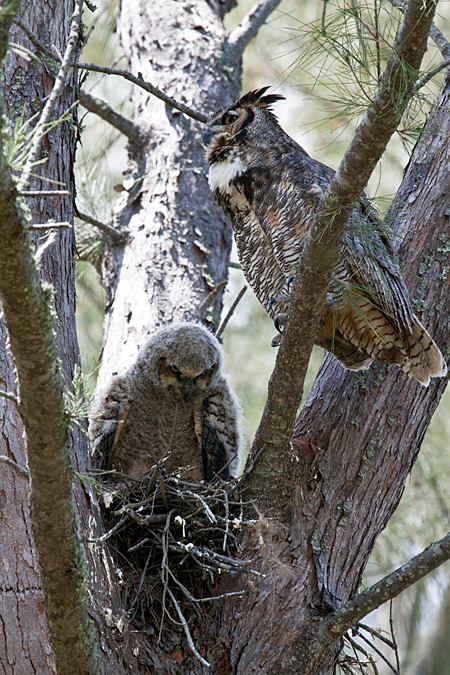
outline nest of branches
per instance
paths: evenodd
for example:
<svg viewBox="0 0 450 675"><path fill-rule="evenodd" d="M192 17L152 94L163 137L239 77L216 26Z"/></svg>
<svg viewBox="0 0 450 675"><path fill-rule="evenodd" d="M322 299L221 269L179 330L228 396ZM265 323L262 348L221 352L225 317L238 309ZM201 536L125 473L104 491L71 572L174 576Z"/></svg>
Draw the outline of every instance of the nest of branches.
<svg viewBox="0 0 450 675"><path fill-rule="evenodd" d="M174 626L182 627L192 651L199 660L204 661L195 647L189 627L193 618L201 619L203 613L210 610L211 604L226 597L246 594L247 590L228 593L218 592L219 575L239 572L260 574L251 568L255 560L243 560L239 558L238 534L243 525L255 522L243 520L243 511L246 504L236 497L237 481L196 484L190 481L188 471L168 474L162 466L156 466L144 479L134 480L117 472L108 472L98 486L102 498L106 530L100 540L108 542L113 551L120 570L128 619L138 631L157 636L163 644L165 633L173 631Z"/></svg>

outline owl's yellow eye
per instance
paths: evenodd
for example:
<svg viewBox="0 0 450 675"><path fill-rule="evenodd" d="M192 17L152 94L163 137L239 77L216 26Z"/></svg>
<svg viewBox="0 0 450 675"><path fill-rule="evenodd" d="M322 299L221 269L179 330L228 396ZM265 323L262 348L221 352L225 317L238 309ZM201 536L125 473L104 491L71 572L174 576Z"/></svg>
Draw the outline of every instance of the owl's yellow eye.
<svg viewBox="0 0 450 675"><path fill-rule="evenodd" d="M224 125L228 125L233 123L237 118L238 120L238 115L235 113L228 113L223 116L222 122Z"/></svg>
<svg viewBox="0 0 450 675"><path fill-rule="evenodd" d="M177 367L173 366L169 366L169 368L174 374L178 374L180 371Z"/></svg>

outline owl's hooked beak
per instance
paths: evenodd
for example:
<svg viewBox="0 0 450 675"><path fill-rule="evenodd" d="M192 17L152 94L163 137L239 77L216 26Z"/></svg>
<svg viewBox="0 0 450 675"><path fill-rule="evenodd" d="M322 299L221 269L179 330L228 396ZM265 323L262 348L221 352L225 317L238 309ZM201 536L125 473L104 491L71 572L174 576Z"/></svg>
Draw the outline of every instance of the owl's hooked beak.
<svg viewBox="0 0 450 675"><path fill-rule="evenodd" d="M204 131L202 135L202 141L204 146L207 147L211 139L212 135L213 135L209 129L208 129Z"/></svg>
<svg viewBox="0 0 450 675"><path fill-rule="evenodd" d="M193 390L194 384L193 380L186 376L181 375L177 377L178 381L178 386L184 400L187 401L191 395Z"/></svg>

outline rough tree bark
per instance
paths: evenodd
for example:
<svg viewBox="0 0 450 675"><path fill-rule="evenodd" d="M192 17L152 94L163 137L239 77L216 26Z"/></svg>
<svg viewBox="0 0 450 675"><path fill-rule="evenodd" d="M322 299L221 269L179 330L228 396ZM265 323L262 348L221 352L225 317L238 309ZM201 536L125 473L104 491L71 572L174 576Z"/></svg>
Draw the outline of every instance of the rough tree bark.
<svg viewBox="0 0 450 675"><path fill-rule="evenodd" d="M0 671L6 673L17 672L18 665L24 675L41 672L51 673L56 672L46 624L36 553L32 538L29 508L29 481L3 462L0 466L2 493L2 515L1 538L2 559L0 589L2 629L0 633ZM72 377L74 364L78 362L78 350L75 330L75 311L73 249L73 232L62 229L57 235L55 247L43 256L41 269L43 277L55 285L55 310L58 316L57 334L58 354L70 382ZM12 124L23 112L25 120L37 113L53 85L53 75L25 55L9 52L4 68L3 91L6 113ZM71 11L67 3L42 3L30 1L22 3L18 16L29 22L30 29L46 41L64 51ZM44 142L48 162L37 170L41 175L63 182L73 194L72 168L74 159L74 132L67 123L58 127ZM6 454L22 466L27 465L23 425L15 404L2 398L0 402L2 413L1 454ZM44 223L52 218L57 222L72 221L72 195L50 198L26 199L32 222ZM17 394L14 363L9 350L6 326L2 318L0 327L1 337L1 388ZM72 76L72 86L67 88L58 105L57 115L61 114L75 101ZM13 27L10 40L30 47L19 28ZM33 189L50 189L47 181L33 181ZM33 236L37 246L44 241L47 232Z"/></svg>
<svg viewBox="0 0 450 675"><path fill-rule="evenodd" d="M2 560L0 583L1 620L0 645L0 671L6 673L56 672L55 655L61 672L93 675L96 670L95 644L91 639L85 609L71 596L84 594L84 570L77 541L75 516L71 505L70 482L73 477L68 459L68 447L73 451L73 463L78 470L86 468L87 438L76 426L68 432L63 408L62 385L70 391L79 355L75 326L74 245L73 228L56 229L54 240L48 238L48 230L40 229L30 235L24 232L25 220L15 201L15 191L2 153L2 231L1 282L4 305L0 327L2 346L0 358L2 389L18 395L21 407L2 397L0 403L3 409L0 454L18 465L0 461L2 480L2 519L1 524ZM73 222L73 208L76 117L71 114L69 120L58 125L42 140L41 151L47 161L32 170L41 177L23 186L24 191L44 191L54 188L52 181L58 181L67 193L54 196L37 195L25 198L31 223ZM58 67L56 61L47 61L47 65L19 50L19 54L10 51L4 66L2 88L9 124L34 117L26 132L34 126L53 88ZM26 31L14 25L10 37L12 42L34 51L25 34L30 30L49 50L53 44L61 55L65 53L75 2L41 4L31 0L22 3L16 19L24 23ZM55 363L51 319L33 327L34 311L47 310L48 290L44 303L29 245L29 236L39 253L39 267L42 279L52 285L56 349L60 367ZM76 488L82 535L88 531L94 500L89 488L77 483ZM53 119L60 118L76 101L76 75L72 72L53 110ZM26 425L34 454L29 457L32 486L32 522L29 507L30 485L23 469L27 462L24 429ZM109 578L101 562L94 559L86 546L91 572L99 579ZM51 634L47 627L40 571L43 560L47 564L44 579L50 579L52 589L47 585L46 608ZM45 552L38 561L32 530L46 541ZM27 373L17 393L15 364L8 346L11 339L21 379ZM115 598L98 593L97 602L109 607ZM75 544L67 560L66 532ZM60 503L68 497L69 504L65 517L61 517ZM79 644L79 616L87 629ZM36 353L46 354L32 371ZM110 659L109 672L115 672L114 660ZM55 595L56 584L62 589L62 596ZM52 364L43 374L43 362ZM38 299L24 312L30 299ZM14 298L15 283L17 287L17 303ZM79 41L75 30L74 45ZM67 490L63 496L62 482ZM11 332L8 337L6 322Z"/></svg>
<svg viewBox="0 0 450 675"><path fill-rule="evenodd" d="M340 645L339 632L333 632L322 618L356 595L364 568L375 541L395 509L434 410L445 387L445 381L432 384L428 392L390 366L374 365L368 373L349 374L328 356L296 426L291 448L291 462L276 487L278 500L268 512L260 513L259 525L243 533L242 556L247 559L262 551L261 571L266 575L252 580L248 596L243 601L227 600L199 630L205 652L216 673L331 673ZM129 233L127 243L110 245L105 268L105 280L109 294L101 382L129 364L146 335L159 325L175 320L194 318L215 327L220 306L221 282L226 280L226 259L229 243L229 229L210 198L204 176L202 151L195 139L199 126L139 90L134 92L135 120L142 133L140 144L130 143L131 168L124 185L128 190L116 216L119 228ZM217 9L205 2L155 3L151 7L135 0L123 1L119 32L132 70L167 93L206 113L236 97L241 63L232 61ZM444 115L449 84L447 78L411 164L427 161L426 214L441 208L436 217L421 220L417 198L399 199L406 212L396 211L396 229L412 231L416 238L402 250L402 260L408 260L406 251L433 250L433 238L443 235L447 222L431 184L441 193L448 187L448 167L444 162L447 133L433 134L436 116ZM448 307L448 285L437 264L426 272L430 290L420 307L423 320L441 346L448 344L448 327L438 323L425 309L438 302ZM181 633L182 651L164 654L160 647L150 646L157 672L205 673L209 670L191 658ZM234 576L223 580L220 591L241 590L247 580ZM411 276L424 267L424 261L411 261ZM267 494L271 476L261 476ZM257 486L252 484L251 495L258 502ZM419 291L409 275L412 295ZM422 148L427 160L415 160ZM432 237L427 247L422 246L425 236ZM445 241L438 255L446 254ZM406 175L402 190L409 185Z"/></svg>

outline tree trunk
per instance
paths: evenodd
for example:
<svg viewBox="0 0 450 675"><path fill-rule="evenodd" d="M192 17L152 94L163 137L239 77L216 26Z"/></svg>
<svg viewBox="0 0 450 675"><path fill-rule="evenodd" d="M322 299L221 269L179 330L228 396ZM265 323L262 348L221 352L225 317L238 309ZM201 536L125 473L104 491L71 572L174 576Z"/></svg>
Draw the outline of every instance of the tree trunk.
<svg viewBox="0 0 450 675"><path fill-rule="evenodd" d="M45 616L37 557L32 538L29 507L29 484L26 478L5 464L0 464L2 491L2 561L0 603L3 629L0 668L5 673L16 671L19 663L21 675L39 672L54 673L55 669ZM69 383L72 378L74 364L78 362L78 350L75 328L75 296L74 291L73 234L72 230L60 230L57 235L56 243L52 250L44 254L41 268L43 278L54 284L58 352ZM72 202L74 189L72 169L75 149L74 131L69 123L64 123L53 130L43 142L49 161L35 169L35 173L64 183L71 194L67 196L26 199L32 223L43 223L49 220L73 222ZM53 85L53 75L33 59L10 51L4 67L3 92L6 111L11 124L22 115L25 120L39 112ZM73 3L42 3L30 0L22 3L18 18L24 21L36 36L64 51ZM2 398L0 404L3 409L0 453L5 454L25 468L26 452L23 426L15 404ZM3 319L0 327L1 341L0 377L3 390L17 394L14 364L8 348L8 338ZM56 114L61 115L75 100L75 77L71 76L71 83L59 101ZM14 26L11 32L11 41L33 49L21 30ZM54 184L33 179L32 189L51 189ZM35 236L36 247L42 244L48 232ZM74 442L81 443L80 435L74 434Z"/></svg>
<svg viewBox="0 0 450 675"><path fill-rule="evenodd" d="M54 673L56 669L46 618L36 549L33 541L29 503L29 483L27 478L11 465L0 462L2 527L1 531L2 565L0 576L0 612L2 630L0 634L0 671L6 673L19 672L23 675L39 672ZM57 124L42 141L42 155L48 159L32 169L42 178L32 178L25 190L68 189L69 195L30 197L25 199L32 223L63 222L73 223L75 138L76 114L71 112L72 120ZM54 291L55 331L58 353L68 391L72 390L72 381L79 358L75 324L74 243L74 229L57 229L54 244L48 247L39 260L41 277L53 286ZM35 124L54 83L55 65L50 62L44 67L38 60L10 51L4 66L2 88L6 112L11 124L35 117L27 131ZM49 48L54 44L59 54L65 51L74 4L72 1L43 3L30 0L23 2L18 17L32 34ZM23 425L16 404L1 397L2 421L0 436L0 454L6 455L20 466L26 467L26 447ZM114 607L115 590L108 588L107 580L111 578L108 560L96 559L86 545L92 587L97 586L95 607L92 611L105 635L103 645L108 643L108 631L105 627L105 610ZM78 482L74 487L79 511L82 538L98 534L100 525L96 497L91 488ZM0 365L1 389L18 395L14 362L10 352L6 326L2 316L0 327L1 344ZM85 471L88 456L86 436L75 425L70 432L70 443L76 470ZM76 99L76 73L72 72L67 79L65 89L56 104L52 119L57 119L71 107ZM12 42L23 45L30 51L36 51L21 28L13 26L10 37ZM36 250L45 243L50 230L41 230L32 235ZM113 652L107 647L108 672L120 672ZM69 636L57 635L58 640L64 642ZM78 662L78 654L73 654L74 668Z"/></svg>
<svg viewBox="0 0 450 675"><path fill-rule="evenodd" d="M139 345L156 328L173 321L190 320L200 321L214 330L218 327L222 303L222 296L228 277L227 267L232 238L230 224L212 199L206 178L204 151L200 141L201 125L136 87L133 91L134 121L142 131L140 141L129 145L130 166L124 182L126 190L117 214L118 227L129 232L126 245L112 244L107 255L104 278L107 292L107 311L105 325L105 340L99 377L100 387L118 370L117 357L120 353L120 369L126 369L135 356ZM170 96L205 114L238 96L242 63L232 62L225 41L225 32L218 12L203 0L196 0L190 4L161 0L150 4L140 0L124 0L118 29L133 74L142 73L142 77Z"/></svg>
<svg viewBox="0 0 450 675"><path fill-rule="evenodd" d="M211 664L210 670L193 656L181 626L174 626L158 640L156 623L153 632L135 642L131 625L127 639L151 673L203 674L207 672L242 675L253 673L319 675L332 672L342 642L326 628L322 618L357 594L364 568L377 537L394 511L446 381L433 382L427 391L393 367L376 364L366 373L350 374L328 356L295 428L289 455L279 457L283 481L274 487L271 475L261 475L261 483L242 495L254 502L247 515L255 520L242 534L240 555L246 559L260 556L253 568L263 576L225 575L213 593L246 590L244 600L227 599L197 616L187 616L195 646ZM111 243L106 257L104 280L108 294L105 341L99 388L114 374L128 367L148 334L161 325L176 320L197 319L214 328L217 324L230 244L230 227L213 202L207 186L199 125L177 113L138 88L133 92L134 120L141 130L141 142L129 144L130 169L124 181L124 196L117 213L117 226L129 235L124 244ZM207 113L237 97L241 65L231 61L219 12L202 0L190 2L123 0L119 31L132 71L189 106ZM447 152L449 118L444 116L449 87L448 77L423 135L402 186L409 192L396 212L396 221L415 235L401 253L411 275L426 273L429 292L423 303L422 320L441 347L449 342L450 323L440 324L427 307L448 306L448 282L439 268L449 249L443 238L448 222L442 197L449 184ZM436 264L420 261L418 251L433 251L433 244L424 245L426 237L441 237ZM410 187L417 156L428 163L426 181ZM196 580L189 591L201 597L206 582ZM442 113L442 135L430 133ZM267 508L270 489L277 489L277 501ZM433 216L433 233L422 211ZM411 292L420 292L409 277Z"/></svg>

